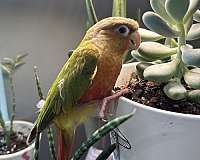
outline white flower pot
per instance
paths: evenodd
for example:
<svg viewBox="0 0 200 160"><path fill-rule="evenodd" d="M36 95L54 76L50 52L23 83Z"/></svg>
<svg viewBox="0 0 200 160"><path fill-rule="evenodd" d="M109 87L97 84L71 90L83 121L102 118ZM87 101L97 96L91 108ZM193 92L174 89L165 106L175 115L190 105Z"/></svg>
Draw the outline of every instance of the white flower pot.
<svg viewBox="0 0 200 160"><path fill-rule="evenodd" d="M116 110L116 116L123 115L132 112L136 107L136 112L134 117L130 119L119 127L122 132L126 135L126 137L130 142L132 146L132 150L128 150L121 147L120 150L120 159L123 160L200 160L200 115L195 115L176 113L171 112L153 108L132 101L126 98L122 97L115 104ZM135 71L135 64L130 64L124 65L120 75L116 84L118 86L126 83L129 79L131 73Z"/></svg>
<svg viewBox="0 0 200 160"><path fill-rule="evenodd" d="M10 154L6 155L0 155L0 160L31 160L33 159L34 145L36 143L33 143L26 148L22 150L15 153ZM13 126L15 131L19 131L25 133L23 134L27 135L29 134L32 127L33 127L33 123L25 121L14 121ZM6 122L6 124L9 123L11 122Z"/></svg>

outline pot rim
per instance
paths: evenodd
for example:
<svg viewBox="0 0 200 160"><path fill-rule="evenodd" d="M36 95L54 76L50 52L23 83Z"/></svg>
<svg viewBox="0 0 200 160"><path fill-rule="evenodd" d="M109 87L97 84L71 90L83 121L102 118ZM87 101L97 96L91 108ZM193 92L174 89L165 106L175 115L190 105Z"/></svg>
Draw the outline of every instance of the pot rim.
<svg viewBox="0 0 200 160"><path fill-rule="evenodd" d="M28 152L28 151L33 149L35 144L34 142L32 143L27 147L17 152L5 155L0 155L0 159L9 158L17 157L21 155L26 152ZM32 128L34 124L32 122L20 120L15 120L12 122L19 124L25 124L27 126ZM10 123L10 121L6 121L5 123Z"/></svg>
<svg viewBox="0 0 200 160"><path fill-rule="evenodd" d="M151 107L137 102L131 100L125 97L120 97L119 100L120 102L120 100L125 102L126 103L131 103L131 105L137 108L140 108L151 112L155 112L161 114L180 118L189 119L196 120L200 120L200 115L188 114L181 113L169 111L156 108ZM136 111L137 113L137 110Z"/></svg>

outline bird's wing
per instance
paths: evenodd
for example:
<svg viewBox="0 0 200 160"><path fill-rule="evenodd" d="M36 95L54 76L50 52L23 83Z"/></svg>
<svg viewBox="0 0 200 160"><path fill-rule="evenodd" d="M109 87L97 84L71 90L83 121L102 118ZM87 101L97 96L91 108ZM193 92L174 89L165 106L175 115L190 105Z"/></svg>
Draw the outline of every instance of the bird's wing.
<svg viewBox="0 0 200 160"><path fill-rule="evenodd" d="M54 82L48 93L48 95L45 103L41 110L41 111L36 122L37 128L39 132L40 132L48 126L56 116L62 112L66 112L71 107L75 106L80 98L85 92L88 89L92 82L92 78L94 77L95 71L97 68L97 60L99 55L98 50L95 46L91 45L87 45L86 47L80 47L74 51L74 52L70 58L64 66Z"/></svg>

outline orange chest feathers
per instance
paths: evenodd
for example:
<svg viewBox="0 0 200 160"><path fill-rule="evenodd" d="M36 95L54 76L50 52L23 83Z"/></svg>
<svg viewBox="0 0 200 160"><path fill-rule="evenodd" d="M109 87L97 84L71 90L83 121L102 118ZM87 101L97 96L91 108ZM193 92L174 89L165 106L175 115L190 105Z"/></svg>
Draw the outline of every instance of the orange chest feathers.
<svg viewBox="0 0 200 160"><path fill-rule="evenodd" d="M122 58L119 56L105 55L104 56L100 56L98 61L97 64L97 69L94 77L90 86L86 91L84 95L81 97L80 102L83 103L88 102L92 100L96 100L101 99L105 97L110 95L113 87L114 86L121 69L122 65Z"/></svg>

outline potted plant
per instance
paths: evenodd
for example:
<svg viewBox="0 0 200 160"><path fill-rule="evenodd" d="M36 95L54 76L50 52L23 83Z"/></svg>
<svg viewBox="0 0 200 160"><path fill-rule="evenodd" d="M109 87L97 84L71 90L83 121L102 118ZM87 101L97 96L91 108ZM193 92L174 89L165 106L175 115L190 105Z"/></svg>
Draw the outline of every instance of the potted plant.
<svg viewBox="0 0 200 160"><path fill-rule="evenodd" d="M26 54L21 54L23 55L19 55L12 59L7 57L3 59L3 61L0 66L9 82L9 87L10 87L12 110L10 115L10 121L5 121L2 114L3 112L0 111L0 159L13 160L20 160L22 159L27 160L32 159L33 155L34 143L28 146L26 142L27 137L30 131L33 126L33 123L24 121L19 121L15 120L16 102L16 98L14 82L14 74L19 68L25 64L26 63L22 60L28 55Z"/></svg>
<svg viewBox="0 0 200 160"><path fill-rule="evenodd" d="M133 92L120 98L117 102L113 102L112 106L115 107L117 116L131 112L135 107L137 110L135 116L126 123L120 127L121 131L127 136L134 148L129 151L122 149L120 151L121 160L189 160L187 159L195 160L199 159L200 135L200 117L199 113L200 101L200 49L193 49L192 45L186 44L187 41L194 40L200 38L200 12L198 8L200 5L200 0L150 0L151 7L155 12L146 12L143 16L143 22L151 31L144 29L140 29L143 42L137 51L132 51L132 56L140 62L138 63L132 63L124 65L116 84L117 88L130 86Z"/></svg>

